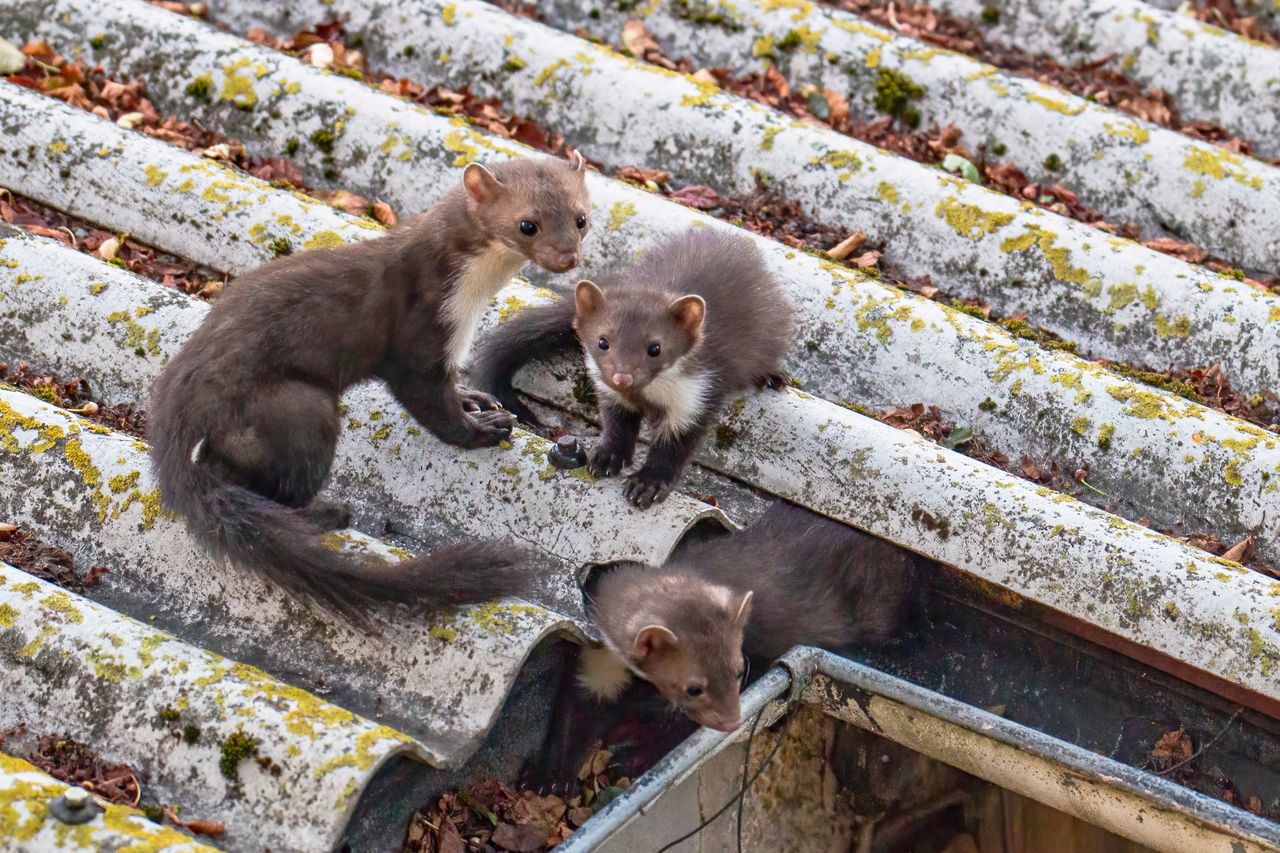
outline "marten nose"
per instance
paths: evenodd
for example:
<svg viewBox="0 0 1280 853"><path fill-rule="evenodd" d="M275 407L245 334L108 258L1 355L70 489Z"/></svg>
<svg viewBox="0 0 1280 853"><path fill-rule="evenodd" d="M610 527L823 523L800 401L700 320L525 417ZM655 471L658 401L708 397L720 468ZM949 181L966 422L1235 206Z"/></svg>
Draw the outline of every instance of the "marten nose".
<svg viewBox="0 0 1280 853"><path fill-rule="evenodd" d="M574 251L562 252L557 255L557 263L566 271L576 266L578 261L578 253L575 249Z"/></svg>
<svg viewBox="0 0 1280 853"><path fill-rule="evenodd" d="M712 715L702 723L710 728L729 733L736 731L740 724L740 720L736 718L731 719L722 715Z"/></svg>
<svg viewBox="0 0 1280 853"><path fill-rule="evenodd" d="M633 378L631 374L625 373L614 373L612 376L612 384L620 388L629 388L633 383Z"/></svg>

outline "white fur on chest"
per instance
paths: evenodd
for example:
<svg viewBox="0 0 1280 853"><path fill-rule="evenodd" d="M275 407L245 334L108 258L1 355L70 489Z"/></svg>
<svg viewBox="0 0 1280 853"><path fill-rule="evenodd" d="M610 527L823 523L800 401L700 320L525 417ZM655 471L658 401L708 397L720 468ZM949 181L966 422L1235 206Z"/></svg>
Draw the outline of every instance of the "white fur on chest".
<svg viewBox="0 0 1280 853"><path fill-rule="evenodd" d="M704 413L713 378L706 372L689 372L682 358L674 363L656 377L638 393L657 411L652 426L654 436L670 439L682 434L693 428Z"/></svg>
<svg viewBox="0 0 1280 853"><path fill-rule="evenodd" d="M580 686L600 700L615 701L625 689L632 679L632 673L625 662L611 649L606 646L585 648L580 652L577 680Z"/></svg>
<svg viewBox="0 0 1280 853"><path fill-rule="evenodd" d="M457 276L452 290L444 302L443 313L450 330L447 352L450 367L455 371L464 363L475 337L479 321L489 302L528 262L524 256L499 243L492 243L487 249L470 260Z"/></svg>
<svg viewBox="0 0 1280 853"><path fill-rule="evenodd" d="M704 413L713 382L712 376L705 372L689 373L683 359L672 364L638 393L653 411L651 428L655 437L671 439L691 429ZM636 408L605 382L594 359L588 352L585 356L585 365L600 400L618 404L629 411Z"/></svg>

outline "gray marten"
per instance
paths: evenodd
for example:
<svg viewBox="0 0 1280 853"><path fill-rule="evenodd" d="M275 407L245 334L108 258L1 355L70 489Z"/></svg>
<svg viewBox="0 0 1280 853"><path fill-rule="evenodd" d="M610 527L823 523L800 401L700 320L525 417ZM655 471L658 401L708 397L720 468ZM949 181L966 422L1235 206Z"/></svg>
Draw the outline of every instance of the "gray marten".
<svg viewBox="0 0 1280 853"><path fill-rule="evenodd" d="M576 267L590 209L582 158L572 161L541 159L466 166L462 181L425 213L383 237L277 259L238 278L154 383L149 411L152 455L164 507L184 518L195 538L210 551L263 574L298 595L361 620L368 602L386 600L437 606L472 603L523 591L519 551L497 542L458 543L391 566L351 558L322 545L321 532L348 524L345 506L314 500L328 478L340 430L339 397L351 384L380 378L413 417L440 440L465 449L495 445L510 435L515 419L490 395L457 386L457 374L490 298L529 262L556 273Z"/></svg>
<svg viewBox="0 0 1280 853"><path fill-rule="evenodd" d="M643 466L628 478L624 495L641 509L665 499L727 398L754 387L780 388L787 382L780 365L794 335L793 309L753 242L742 236L708 228L692 230L649 249L635 265L600 284L580 281L573 298L529 308L490 334L479 348L470 373L473 386L489 392L524 421L536 425L538 421L513 391L512 377L524 364L581 346L599 400L602 434L588 462L596 476L614 476L631 463L642 422L648 420L653 438Z"/></svg>
<svg viewBox="0 0 1280 853"><path fill-rule="evenodd" d="M605 646L584 651L580 660L579 683L600 699L613 699L627 686L632 674L652 683L661 696L703 726L730 731L739 725L739 692L747 657L766 664L796 645L814 645L838 652L882 646L896 639L921 608L925 560L897 546L785 502L778 502L743 532L690 544L661 567L626 562L608 568L588 592L588 613L604 638Z"/></svg>

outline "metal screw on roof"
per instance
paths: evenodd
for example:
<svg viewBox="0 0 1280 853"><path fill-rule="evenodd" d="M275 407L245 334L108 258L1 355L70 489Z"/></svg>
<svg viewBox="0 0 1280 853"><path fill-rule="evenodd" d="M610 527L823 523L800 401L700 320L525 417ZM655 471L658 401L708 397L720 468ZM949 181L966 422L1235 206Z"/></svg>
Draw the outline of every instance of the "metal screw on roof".
<svg viewBox="0 0 1280 853"><path fill-rule="evenodd" d="M548 452L548 460L555 467L559 469L572 469L581 467L587 464L586 454L575 437L567 434L558 438L555 444Z"/></svg>
<svg viewBox="0 0 1280 853"><path fill-rule="evenodd" d="M86 823L92 820L103 810L93 798L88 791L80 787L70 787L61 795L50 802L49 811L56 819L65 824L76 825Z"/></svg>

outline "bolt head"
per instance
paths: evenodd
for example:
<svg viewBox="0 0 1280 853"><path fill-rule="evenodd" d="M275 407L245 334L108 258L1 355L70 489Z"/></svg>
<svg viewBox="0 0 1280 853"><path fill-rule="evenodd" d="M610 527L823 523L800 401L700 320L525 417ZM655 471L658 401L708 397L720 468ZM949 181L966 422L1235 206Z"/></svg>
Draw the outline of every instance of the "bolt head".
<svg viewBox="0 0 1280 853"><path fill-rule="evenodd" d="M90 800L90 793L82 787L69 787L63 794L63 799L70 808L74 809L78 809L82 808L88 804Z"/></svg>
<svg viewBox="0 0 1280 853"><path fill-rule="evenodd" d="M557 447L561 453L568 454L573 454L577 449L577 441L575 437L571 435L562 435L556 441Z"/></svg>

